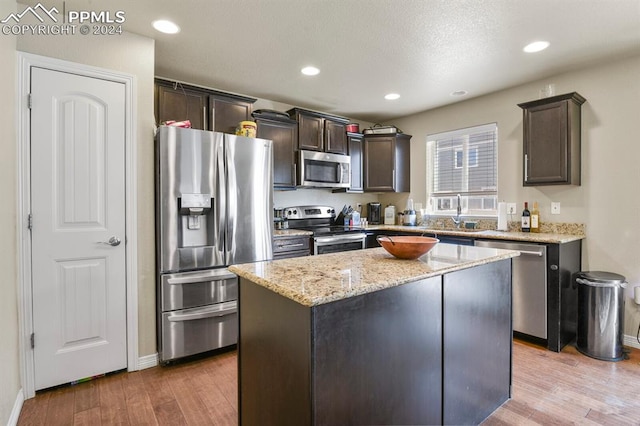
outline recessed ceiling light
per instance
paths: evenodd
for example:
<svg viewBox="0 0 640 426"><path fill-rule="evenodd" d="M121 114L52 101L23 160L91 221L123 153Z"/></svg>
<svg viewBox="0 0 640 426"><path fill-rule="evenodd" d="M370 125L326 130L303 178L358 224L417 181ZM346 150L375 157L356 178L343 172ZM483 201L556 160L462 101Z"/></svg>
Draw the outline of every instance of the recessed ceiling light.
<svg viewBox="0 0 640 426"><path fill-rule="evenodd" d="M152 24L154 28L158 31L169 34L175 34L179 32L180 32L180 27L174 23L170 21L166 20L157 20L152 23Z"/></svg>
<svg viewBox="0 0 640 426"><path fill-rule="evenodd" d="M529 53L533 53L541 51L547 48L550 44L549 42L545 41L536 41L526 45L523 49L523 51Z"/></svg>
<svg viewBox="0 0 640 426"><path fill-rule="evenodd" d="M389 100L395 100L401 97L400 96L400 95L396 93L390 93L386 95L385 94L384 99Z"/></svg>
<svg viewBox="0 0 640 426"><path fill-rule="evenodd" d="M463 96L468 94L468 92L464 90L459 90L450 93L450 96Z"/></svg>
<svg viewBox="0 0 640 426"><path fill-rule="evenodd" d="M310 76L314 76L319 74L320 72L320 70L316 67L312 66L308 66L301 69L302 74Z"/></svg>

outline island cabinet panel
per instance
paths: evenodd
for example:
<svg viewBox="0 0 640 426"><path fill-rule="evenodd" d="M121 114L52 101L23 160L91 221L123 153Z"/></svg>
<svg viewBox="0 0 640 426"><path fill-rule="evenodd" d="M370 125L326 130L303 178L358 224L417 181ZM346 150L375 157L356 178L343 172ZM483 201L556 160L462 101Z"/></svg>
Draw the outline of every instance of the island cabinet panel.
<svg viewBox="0 0 640 426"><path fill-rule="evenodd" d="M512 336L511 327L504 324L511 324L511 286L503 283L511 281L511 260L509 259L469 269L460 270L444 275L443 288L443 341L443 424L479 424L510 397L511 370L503 366L511 365L512 349Z"/></svg>
<svg viewBox="0 0 640 426"><path fill-rule="evenodd" d="M239 425L258 425L263 426L274 425L312 425L311 388L311 309L242 278L240 279L239 336L238 349Z"/></svg>
<svg viewBox="0 0 640 426"><path fill-rule="evenodd" d="M441 277L433 277L401 286L318 306L313 309L313 388L314 425L370 425L437 424L442 423L442 358Z"/></svg>
<svg viewBox="0 0 640 426"><path fill-rule="evenodd" d="M511 258L502 259L366 293L310 306L302 304L240 276L238 361L239 369L239 420L243 426L321 425L478 424L509 398L511 382ZM449 248L436 251L429 260L452 265L477 248L459 247L458 256ZM351 283L345 275L344 285Z"/></svg>

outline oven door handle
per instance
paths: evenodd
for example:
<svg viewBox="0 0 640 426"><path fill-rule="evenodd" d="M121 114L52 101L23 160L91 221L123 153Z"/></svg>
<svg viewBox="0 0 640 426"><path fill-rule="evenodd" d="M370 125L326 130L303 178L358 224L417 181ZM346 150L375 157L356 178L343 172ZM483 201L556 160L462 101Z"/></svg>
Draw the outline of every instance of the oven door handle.
<svg viewBox="0 0 640 426"><path fill-rule="evenodd" d="M226 303L227 306L221 308L215 305L208 307L195 309L185 313L181 313L178 311L170 314L167 318L169 322L179 322L216 317L220 317L235 313L237 312L237 306L236 302Z"/></svg>
<svg viewBox="0 0 640 426"><path fill-rule="evenodd" d="M318 237L314 238L316 244L320 245L325 244L323 245L330 244L336 244L344 242L348 242L361 241L365 239L366 235L362 233L359 233L355 235L342 235L338 236Z"/></svg>

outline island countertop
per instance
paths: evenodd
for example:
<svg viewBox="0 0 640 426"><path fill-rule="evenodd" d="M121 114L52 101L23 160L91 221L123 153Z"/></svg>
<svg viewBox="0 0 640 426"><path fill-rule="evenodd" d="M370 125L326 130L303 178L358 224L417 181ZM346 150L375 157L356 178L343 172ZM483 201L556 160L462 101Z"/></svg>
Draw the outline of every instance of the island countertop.
<svg viewBox="0 0 640 426"><path fill-rule="evenodd" d="M276 293L295 301L304 306L311 307L405 284L410 282L518 256L520 252L507 250L449 244L438 244L427 254L416 260L398 260L382 248L377 248L253 263L229 266L230 271Z"/></svg>

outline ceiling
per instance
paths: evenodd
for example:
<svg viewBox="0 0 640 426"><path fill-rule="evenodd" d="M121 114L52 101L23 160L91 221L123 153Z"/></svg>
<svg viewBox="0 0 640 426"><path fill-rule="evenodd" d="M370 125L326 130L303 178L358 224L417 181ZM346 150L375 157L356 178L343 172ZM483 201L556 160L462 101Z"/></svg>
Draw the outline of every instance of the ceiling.
<svg viewBox="0 0 640 426"><path fill-rule="evenodd" d="M180 0L66 0L65 10L125 11L124 30L154 38L156 75L231 92L380 123L398 117L438 107L590 65L640 53L640 0ZM161 18L174 20L182 29L178 35L161 34L152 29L151 22ZM549 40L551 47L539 53L527 54L522 51L523 46L535 40ZM310 64L320 67L321 73L314 77L303 76L299 69ZM41 0L42 5L62 7L62 0ZM392 91L402 96L393 102L382 97ZM467 96L451 96L452 91L467 90ZM20 3L34 5L39 2L29 0Z"/></svg>

